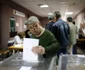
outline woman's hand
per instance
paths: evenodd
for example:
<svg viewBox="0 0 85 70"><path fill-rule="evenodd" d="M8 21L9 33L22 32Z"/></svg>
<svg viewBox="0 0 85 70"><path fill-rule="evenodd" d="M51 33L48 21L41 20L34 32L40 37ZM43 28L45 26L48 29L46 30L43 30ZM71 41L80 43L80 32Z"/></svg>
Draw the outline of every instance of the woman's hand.
<svg viewBox="0 0 85 70"><path fill-rule="evenodd" d="M36 54L45 54L45 48L41 46L36 46L32 48L32 52Z"/></svg>

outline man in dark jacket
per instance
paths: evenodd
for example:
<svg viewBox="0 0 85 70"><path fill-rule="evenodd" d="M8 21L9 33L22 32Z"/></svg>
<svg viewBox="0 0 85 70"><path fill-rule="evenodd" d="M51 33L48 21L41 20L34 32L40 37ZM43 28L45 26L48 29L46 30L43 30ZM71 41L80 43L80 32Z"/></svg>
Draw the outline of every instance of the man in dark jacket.
<svg viewBox="0 0 85 70"><path fill-rule="evenodd" d="M69 37L69 27L67 23L61 19L60 20L61 16L61 15L59 11L55 11L57 12L54 12L54 18L55 22L52 27L52 32L55 36L56 38L59 42L61 46L60 48L61 48L58 54L59 57L59 54L63 53L64 54L68 53L67 52L67 48L69 44L68 35Z"/></svg>
<svg viewBox="0 0 85 70"><path fill-rule="evenodd" d="M48 15L48 18L49 22L47 23L45 28L52 32L52 25L54 24L53 20L54 18L53 13L52 15Z"/></svg>

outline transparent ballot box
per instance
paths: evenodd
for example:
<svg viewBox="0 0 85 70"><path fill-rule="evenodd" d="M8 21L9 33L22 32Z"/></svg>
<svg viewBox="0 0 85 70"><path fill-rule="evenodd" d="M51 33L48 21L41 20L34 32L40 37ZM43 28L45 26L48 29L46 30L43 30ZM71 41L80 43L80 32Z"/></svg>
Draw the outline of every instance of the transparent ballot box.
<svg viewBox="0 0 85 70"><path fill-rule="evenodd" d="M56 57L50 58L46 58L46 59L39 57L39 63L30 63L25 61L24 62L22 58L23 54L22 53L19 53L15 54L1 62L0 63L0 70L53 70L54 67L53 67L55 63L56 59Z"/></svg>
<svg viewBox="0 0 85 70"><path fill-rule="evenodd" d="M85 56L83 55L61 55L59 59L58 70L85 70Z"/></svg>

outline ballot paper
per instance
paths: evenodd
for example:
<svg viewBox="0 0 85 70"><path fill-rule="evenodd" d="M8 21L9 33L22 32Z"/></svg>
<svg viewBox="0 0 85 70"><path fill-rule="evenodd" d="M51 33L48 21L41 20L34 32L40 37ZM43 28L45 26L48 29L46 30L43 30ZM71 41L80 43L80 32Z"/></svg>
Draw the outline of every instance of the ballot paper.
<svg viewBox="0 0 85 70"><path fill-rule="evenodd" d="M31 70L31 67L26 67L22 66L19 70Z"/></svg>
<svg viewBox="0 0 85 70"><path fill-rule="evenodd" d="M34 54L32 51L32 48L39 45L39 39L34 39L28 38L24 38L23 47L23 60L29 62L34 63L39 62L38 59L38 54Z"/></svg>

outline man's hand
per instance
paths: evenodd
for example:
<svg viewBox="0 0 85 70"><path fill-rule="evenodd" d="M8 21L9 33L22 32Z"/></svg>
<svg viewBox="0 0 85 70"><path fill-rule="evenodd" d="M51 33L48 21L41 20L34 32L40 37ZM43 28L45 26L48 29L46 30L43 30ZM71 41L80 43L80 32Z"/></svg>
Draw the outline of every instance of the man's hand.
<svg viewBox="0 0 85 70"><path fill-rule="evenodd" d="M41 46L37 46L32 48L32 52L36 54L45 54L45 48Z"/></svg>

